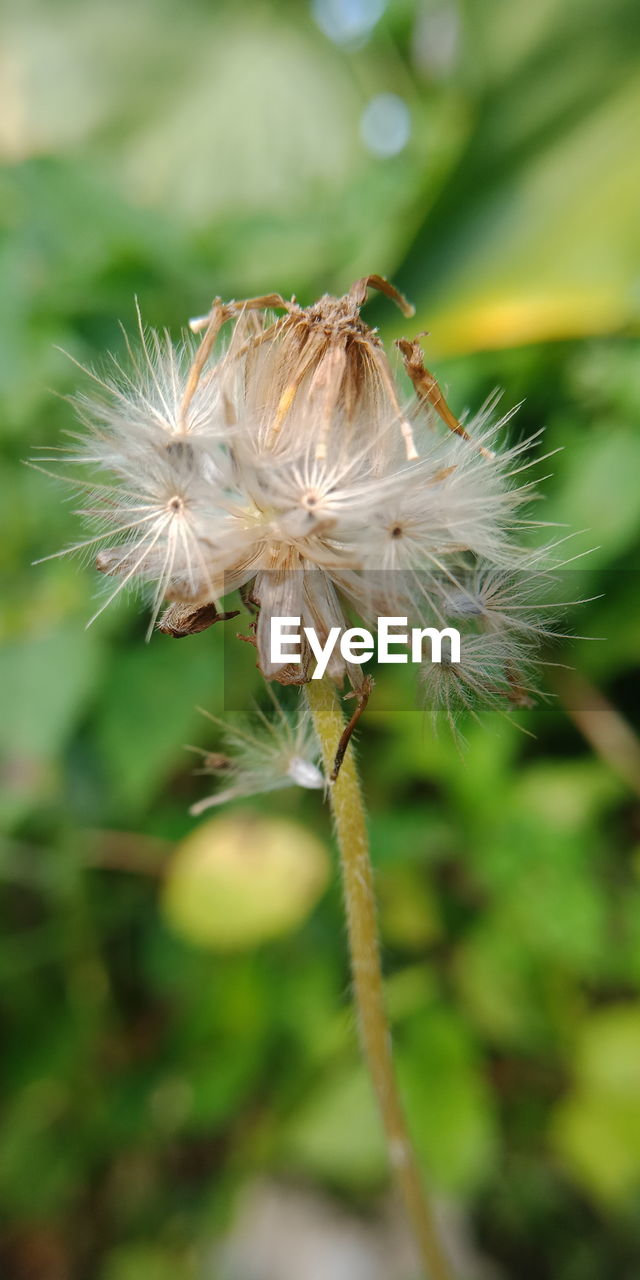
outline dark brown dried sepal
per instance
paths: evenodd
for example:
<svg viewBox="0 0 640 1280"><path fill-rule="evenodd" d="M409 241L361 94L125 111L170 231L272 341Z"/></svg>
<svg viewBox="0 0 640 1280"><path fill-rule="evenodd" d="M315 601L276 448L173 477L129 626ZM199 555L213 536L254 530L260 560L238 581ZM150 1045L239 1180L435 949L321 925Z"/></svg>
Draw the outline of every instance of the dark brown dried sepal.
<svg viewBox="0 0 640 1280"><path fill-rule="evenodd" d="M405 368L420 401L432 407L451 431L473 444L472 438L452 412L434 375L425 367L424 356L417 338L412 340L401 338L395 344L401 352ZM476 445L482 456L492 460L495 455L483 446Z"/></svg>
<svg viewBox="0 0 640 1280"><path fill-rule="evenodd" d="M204 631L219 621L225 621L239 616L240 610L219 613L214 603L210 602L206 604L195 606L182 603L172 603L161 618L158 624L158 630L175 638L181 638Z"/></svg>

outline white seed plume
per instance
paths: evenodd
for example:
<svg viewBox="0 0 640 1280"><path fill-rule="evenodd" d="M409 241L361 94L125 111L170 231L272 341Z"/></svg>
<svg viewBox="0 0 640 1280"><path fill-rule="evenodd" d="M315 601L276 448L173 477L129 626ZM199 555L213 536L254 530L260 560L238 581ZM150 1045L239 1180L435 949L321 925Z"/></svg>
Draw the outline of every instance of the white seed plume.
<svg viewBox="0 0 640 1280"><path fill-rule="evenodd" d="M299 615L302 627L313 627L322 643L332 625L344 629L358 616L374 626L378 615L407 615L410 626L455 625L470 633L468 679L447 680L467 705L470 688L515 703L519 663L549 629L538 621L536 592L528 584L528 572L539 580L540 553L527 553L520 544L522 504L531 496L530 485L521 482L526 444L499 451L503 421L494 422L495 396L465 425L454 418L434 378L425 370L417 341L398 343L416 394L410 404L401 404L388 358L378 337L359 316L370 286L384 291L410 315L407 303L377 276L359 280L343 298L324 297L307 310L276 295L240 303L214 303L210 314L191 326L204 334L198 347L190 339L176 348L168 336L142 330L127 373L116 364L107 376L94 375L95 393L78 398L79 414L90 431L67 452L70 462L90 464L99 477L82 483L82 513L93 533L70 550L97 550L97 567L115 582L99 612L127 585L145 585L152 601L151 631L165 602L171 606L159 625L172 635L186 635L218 619L224 598L239 588L257 614L254 627L259 666L267 679L303 684L309 677L307 652L300 667L270 661L270 617ZM356 690L362 687L362 670L335 651L327 673L338 682L346 675ZM217 350L219 330L230 321L230 338Z"/></svg>
<svg viewBox="0 0 640 1280"><path fill-rule="evenodd" d="M192 806L191 814L198 815L210 808L219 806L233 799L250 796L296 785L308 789L323 789L326 782L319 766L320 749L305 702L301 700L294 715L287 714L274 696L272 717L268 717L256 706L253 719L240 716L235 724L225 723L212 716L208 716L222 731L224 753L199 752L203 757L202 773L209 774L228 784L217 792Z"/></svg>

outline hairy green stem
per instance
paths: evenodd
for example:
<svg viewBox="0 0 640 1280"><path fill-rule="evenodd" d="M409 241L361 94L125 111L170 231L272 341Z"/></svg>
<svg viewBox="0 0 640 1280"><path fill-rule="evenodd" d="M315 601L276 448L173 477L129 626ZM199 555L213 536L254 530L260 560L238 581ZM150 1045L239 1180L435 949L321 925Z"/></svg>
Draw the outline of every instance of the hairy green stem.
<svg viewBox="0 0 640 1280"><path fill-rule="evenodd" d="M390 1161L419 1245L423 1264L430 1280L450 1280L451 1274L437 1234L400 1100L393 1062L390 1031L385 1010L372 871L366 823L359 780L351 745L347 750L338 778L330 788L330 798L341 861L354 992L362 1044L383 1121ZM330 776L344 721L333 683L325 679L310 681L305 687L316 732L321 743L326 777Z"/></svg>

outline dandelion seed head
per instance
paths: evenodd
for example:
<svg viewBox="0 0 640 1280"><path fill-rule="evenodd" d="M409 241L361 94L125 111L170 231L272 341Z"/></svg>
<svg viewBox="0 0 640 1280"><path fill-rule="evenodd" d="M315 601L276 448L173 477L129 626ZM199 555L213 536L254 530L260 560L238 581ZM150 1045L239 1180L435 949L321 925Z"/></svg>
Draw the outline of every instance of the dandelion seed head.
<svg viewBox="0 0 640 1280"><path fill-rule="evenodd" d="M241 303L214 303L210 314L192 325L203 337L176 342L139 324L138 344L127 342L127 359L93 375L94 388L75 400L85 433L75 436L66 456L73 472L87 467L91 478L79 482L82 515L92 534L70 548L93 557L109 588L98 614L125 588L143 586L151 602L152 628L165 602L194 606L194 619L224 617L223 597L240 588L258 611L252 635L260 669L269 680L302 683L309 678L310 655L303 642L300 668L271 660L269 619L297 615L322 638L334 627L344 630L358 617L371 623L380 615L407 615L410 625L461 624L469 650L466 666L422 680L425 693L452 706L454 686L470 704L485 689L488 700L515 701L507 651L499 650L498 640L534 649L551 629L538 615L538 585L521 585L533 563L522 547L524 505L532 495L525 444L501 447L510 413L497 420L497 395L491 395L475 416L456 420L424 362L418 340L398 342L415 394L403 399L379 335L360 316L369 286L389 294L408 315L409 305L381 277L366 277L340 299L325 295L307 309L274 295ZM328 676L359 688L363 672L333 651ZM480 645L488 646L484 667L480 661Z"/></svg>

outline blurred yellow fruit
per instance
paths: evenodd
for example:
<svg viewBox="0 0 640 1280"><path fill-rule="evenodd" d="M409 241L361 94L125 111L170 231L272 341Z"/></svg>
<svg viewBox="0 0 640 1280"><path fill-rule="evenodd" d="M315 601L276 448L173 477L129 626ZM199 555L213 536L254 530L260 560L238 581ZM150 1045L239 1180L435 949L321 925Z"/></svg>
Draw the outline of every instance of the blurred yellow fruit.
<svg viewBox="0 0 640 1280"><path fill-rule="evenodd" d="M294 929L305 919L321 895L327 883L330 863L326 848L308 829L292 820L246 813L215 817L202 824L177 847L168 869L163 894L163 909L170 928L190 943L215 950L230 951L252 947Z"/></svg>

